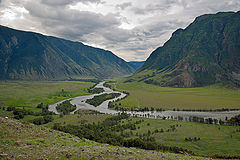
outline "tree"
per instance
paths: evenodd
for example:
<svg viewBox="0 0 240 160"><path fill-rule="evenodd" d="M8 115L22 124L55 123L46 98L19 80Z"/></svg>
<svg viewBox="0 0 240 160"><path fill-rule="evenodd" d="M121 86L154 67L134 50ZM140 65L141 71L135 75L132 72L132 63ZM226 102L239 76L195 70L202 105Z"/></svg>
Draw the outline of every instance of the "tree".
<svg viewBox="0 0 240 160"><path fill-rule="evenodd" d="M223 125L224 123L225 122L220 119L219 122L220 125Z"/></svg>
<svg viewBox="0 0 240 160"><path fill-rule="evenodd" d="M41 103L37 105L37 108L43 108L43 103Z"/></svg>

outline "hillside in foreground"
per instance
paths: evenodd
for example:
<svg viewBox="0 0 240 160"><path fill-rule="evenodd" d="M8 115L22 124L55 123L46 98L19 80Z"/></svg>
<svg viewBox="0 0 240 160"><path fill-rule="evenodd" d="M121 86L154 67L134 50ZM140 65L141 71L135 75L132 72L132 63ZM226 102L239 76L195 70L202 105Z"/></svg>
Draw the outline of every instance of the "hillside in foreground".
<svg viewBox="0 0 240 160"><path fill-rule="evenodd" d="M204 159L204 158L178 154L168 153L164 153L153 151L148 151L139 149L131 148L127 148L112 146L105 144L101 144L91 141L85 139L81 139L75 136L43 127L36 126L30 123L24 122L20 122L16 120L8 119L0 117L0 157L3 159Z"/></svg>
<svg viewBox="0 0 240 160"><path fill-rule="evenodd" d="M184 29L179 29L174 32L171 37L163 46L158 48L154 51L152 53L143 66L139 69L135 75L128 80L128 82L135 81L139 81L151 84L154 84L162 86L181 87L193 87L204 86L217 83L229 83L239 86L240 82L240 11L238 12L222 12L215 14L208 14L197 17L194 22Z"/></svg>

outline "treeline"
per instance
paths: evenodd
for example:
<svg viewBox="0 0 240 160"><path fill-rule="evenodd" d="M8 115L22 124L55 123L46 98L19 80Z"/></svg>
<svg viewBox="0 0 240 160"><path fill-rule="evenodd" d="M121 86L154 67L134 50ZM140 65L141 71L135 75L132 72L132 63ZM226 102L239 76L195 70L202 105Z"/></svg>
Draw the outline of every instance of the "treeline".
<svg viewBox="0 0 240 160"><path fill-rule="evenodd" d="M236 115L238 116L235 116L229 119L226 116L225 120L220 119L206 118L194 116L191 116L187 118L181 117L183 116L172 117L172 116L167 118L169 119L183 121L183 120L193 122L203 123L210 124L227 125L235 125L240 126L240 115Z"/></svg>
<svg viewBox="0 0 240 160"><path fill-rule="evenodd" d="M210 118L206 118L194 116L186 117L178 116L176 117L170 116L166 117L163 117L164 120L168 119L172 120L185 121L196 122L200 123L213 124L221 124L219 125L227 124L226 121Z"/></svg>
<svg viewBox="0 0 240 160"><path fill-rule="evenodd" d="M11 107L11 106L4 108L6 107L0 107L0 109L7 110L5 111L12 112L13 114L15 119L22 119L27 115L29 115L39 117L29 121L37 125L45 124L49 122L53 121L53 119L52 115L56 114L55 113L48 110L48 105L43 105L43 103L41 103L37 105L38 106L36 107L41 109L41 112L35 112L24 109L24 107L22 108Z"/></svg>
<svg viewBox="0 0 240 160"><path fill-rule="evenodd" d="M69 113L73 111L76 110L77 106L76 108L76 105L72 105L70 102L70 100L67 100L63 102L62 103L57 105L56 108L59 113L66 115L71 114Z"/></svg>
<svg viewBox="0 0 240 160"><path fill-rule="evenodd" d="M108 104L108 108L113 109L119 111L129 111L142 112L146 112L150 111L154 112L155 111L159 112L166 111L162 108L148 107L132 108L128 108L125 106L124 106L120 103L117 104L116 102L120 101L126 98L127 98L127 96L131 94L129 93L124 91L122 92L128 95L123 98L121 99L116 100L118 101L111 102Z"/></svg>
<svg viewBox="0 0 240 160"><path fill-rule="evenodd" d="M92 88L88 89L88 92L94 94L98 94L104 92L104 89L102 88Z"/></svg>
<svg viewBox="0 0 240 160"><path fill-rule="evenodd" d="M187 137L186 136L185 141L191 141L189 142L196 141L194 142L201 140L200 137L196 137L192 138L191 137Z"/></svg>
<svg viewBox="0 0 240 160"><path fill-rule="evenodd" d="M113 93L109 94L105 93L100 95L95 96L91 99L87 99L86 102L87 103L96 107L103 103L104 101L118 97L122 94L118 93Z"/></svg>
<svg viewBox="0 0 240 160"><path fill-rule="evenodd" d="M80 110L75 111L74 114L83 115L97 115L104 114L106 113L102 113L98 111L92 110L78 109Z"/></svg>
<svg viewBox="0 0 240 160"><path fill-rule="evenodd" d="M98 83L102 81L99 79L75 79L70 77L69 81L74 81L87 82Z"/></svg>
<svg viewBox="0 0 240 160"><path fill-rule="evenodd" d="M230 109L226 108L218 109L212 110L214 109L178 109L174 108L173 111L181 111L196 112L217 112L232 111L239 111L240 109Z"/></svg>
<svg viewBox="0 0 240 160"><path fill-rule="evenodd" d="M112 86L109 84L108 83L110 82L106 82L102 85L105 87L109 88L113 90Z"/></svg>
<svg viewBox="0 0 240 160"><path fill-rule="evenodd" d="M28 110L27 111L24 107L20 108L12 107L13 106L5 107L1 107L4 111L6 107L6 111L14 113L13 114L15 119L21 119L25 117L23 116L30 115L35 116L39 116L54 115L54 113L49 111L48 112L48 108L47 104L45 107L42 103L38 105L37 108L41 107L41 112L35 112Z"/></svg>
<svg viewBox="0 0 240 160"><path fill-rule="evenodd" d="M155 139L153 137L152 138L150 133L147 134L143 136L135 138L124 137L124 136L128 136L127 134L123 134L123 131L127 129L134 130L136 129L136 123L141 123L141 121L129 124L121 124L121 120L130 118L128 117L130 116L124 113L105 119L103 122L97 124L93 123L93 124L68 125L65 126L58 123L54 125L53 129L69 133L77 136L81 138L88 138L86 139L97 141L95 142L105 143L118 146L131 147L135 147L143 149L169 151L177 153L183 153L187 152L190 153L190 152L186 150L179 147L174 147L166 146L156 143ZM121 134L117 133L121 131Z"/></svg>
<svg viewBox="0 0 240 160"><path fill-rule="evenodd" d="M88 91L89 90L90 90L94 88L97 84L96 82L93 86L89 87Z"/></svg>
<svg viewBox="0 0 240 160"><path fill-rule="evenodd" d="M235 116L228 120L227 119L227 123L231 125L235 125L240 126L240 114L236 116Z"/></svg>
<svg viewBox="0 0 240 160"><path fill-rule="evenodd" d="M129 92L123 91L122 93L126 94L126 96L115 101L109 102L108 107L108 108L117 110L118 111L125 111L127 110L123 107L121 107L121 103L117 104L116 102L118 102L128 97L130 94Z"/></svg>
<svg viewBox="0 0 240 160"><path fill-rule="evenodd" d="M36 125L40 125L48 123L53 121L53 117L50 115L45 115L45 116L37 118L34 119L29 122L31 122L35 124Z"/></svg>

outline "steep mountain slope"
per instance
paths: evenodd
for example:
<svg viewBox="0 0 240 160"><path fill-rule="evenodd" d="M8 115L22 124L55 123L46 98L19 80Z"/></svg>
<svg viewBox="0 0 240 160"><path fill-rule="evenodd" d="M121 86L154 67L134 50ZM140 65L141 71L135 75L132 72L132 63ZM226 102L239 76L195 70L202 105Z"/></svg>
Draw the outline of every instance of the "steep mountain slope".
<svg viewBox="0 0 240 160"><path fill-rule="evenodd" d="M137 70L141 67L142 67L145 62L146 61L131 61L126 63L128 63L128 64L136 70Z"/></svg>
<svg viewBox="0 0 240 160"><path fill-rule="evenodd" d="M74 42L58 38L45 36L37 33L14 30L0 25L0 79L9 79L32 80L52 80L67 79L71 77L94 77L103 78L115 76L120 76L128 74L132 74L135 70L130 66L126 62L109 51L104 50L87 46L79 42Z"/></svg>
<svg viewBox="0 0 240 160"><path fill-rule="evenodd" d="M78 42L74 42L66 40L53 37L48 37L49 41L65 54L72 59L80 66L86 70L94 76L99 77L107 77L123 75L127 75L133 73L135 70L122 59L113 54L112 52L101 49L88 46Z"/></svg>
<svg viewBox="0 0 240 160"><path fill-rule="evenodd" d="M194 22L185 29L179 29L173 33L171 38L163 46L158 48L152 53L143 66L129 81L136 80L163 86L182 87L191 87L202 86L212 84L219 82L232 82L238 85L240 84L240 12L223 12L215 14L210 14L197 17Z"/></svg>

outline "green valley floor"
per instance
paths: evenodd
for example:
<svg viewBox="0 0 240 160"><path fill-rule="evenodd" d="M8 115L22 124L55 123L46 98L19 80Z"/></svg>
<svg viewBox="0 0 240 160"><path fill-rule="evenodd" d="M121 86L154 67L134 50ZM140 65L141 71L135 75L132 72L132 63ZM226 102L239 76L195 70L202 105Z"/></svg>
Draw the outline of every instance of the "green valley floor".
<svg viewBox="0 0 240 160"><path fill-rule="evenodd" d="M181 109L179 110L186 109L191 109L196 110L200 109L204 110L208 110L212 109L212 110L225 108L230 109L240 109L240 88L232 88L219 84L204 87L194 88L180 88L162 87L155 85L148 84L141 82L122 83L125 80L120 80L115 84L111 84L113 88L118 90L125 91L129 92L130 94L127 98L115 103L120 107L127 108L131 108L152 107L156 109L159 108L166 110Z"/></svg>
<svg viewBox="0 0 240 160"><path fill-rule="evenodd" d="M46 128L44 127L38 126L25 122L20 122L15 120L3 118L0 117L0 159L15 159L19 160L24 159L87 159L129 159L164 159L171 160L179 159L183 160L184 159L188 160L193 159L208 159L204 158L186 155L177 154L169 153L165 153L153 151L148 151L139 149L118 147L105 144L101 144L91 141L85 139L81 139L75 136Z"/></svg>

